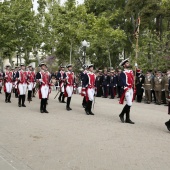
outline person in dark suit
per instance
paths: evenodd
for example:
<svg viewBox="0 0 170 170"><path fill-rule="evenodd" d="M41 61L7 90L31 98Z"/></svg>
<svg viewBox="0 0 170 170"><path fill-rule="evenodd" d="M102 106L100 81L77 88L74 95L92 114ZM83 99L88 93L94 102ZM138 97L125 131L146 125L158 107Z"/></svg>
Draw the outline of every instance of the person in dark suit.
<svg viewBox="0 0 170 170"><path fill-rule="evenodd" d="M136 80L136 88L137 102L141 103L143 95L144 89L143 85L144 85L145 78L143 74L142 75L142 71L138 69L137 71Z"/></svg>
<svg viewBox="0 0 170 170"><path fill-rule="evenodd" d="M101 97L103 95L102 84L102 70L99 70L96 77L96 82L97 92L96 97Z"/></svg>
<svg viewBox="0 0 170 170"><path fill-rule="evenodd" d="M110 97L111 95L110 99L114 99L115 97L115 89L117 85L117 78L115 74L114 73L115 71L114 70L110 72L110 82L109 86L110 90Z"/></svg>
<svg viewBox="0 0 170 170"><path fill-rule="evenodd" d="M107 70L105 70L103 75L102 78L103 94L104 92L103 97L106 98L108 97L108 89L110 80L108 74L107 75Z"/></svg>

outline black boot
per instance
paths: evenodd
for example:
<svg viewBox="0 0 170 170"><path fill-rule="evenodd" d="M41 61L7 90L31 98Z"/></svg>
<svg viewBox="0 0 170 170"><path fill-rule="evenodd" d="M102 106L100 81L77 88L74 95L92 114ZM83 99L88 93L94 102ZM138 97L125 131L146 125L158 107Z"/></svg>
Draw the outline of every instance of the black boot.
<svg viewBox="0 0 170 170"><path fill-rule="evenodd" d="M63 92L62 99L62 103L67 103L64 101L65 97L64 93Z"/></svg>
<svg viewBox="0 0 170 170"><path fill-rule="evenodd" d="M5 102L8 103L8 93L6 91L5 96Z"/></svg>
<svg viewBox="0 0 170 170"><path fill-rule="evenodd" d="M44 98L44 109L43 107L44 111L43 109L44 113L49 113L46 109L47 101L47 97L45 100Z"/></svg>
<svg viewBox="0 0 170 170"><path fill-rule="evenodd" d="M7 100L8 98L8 103L11 103L11 93L8 93L8 97Z"/></svg>
<svg viewBox="0 0 170 170"><path fill-rule="evenodd" d="M40 113L44 113L44 99L41 99L40 108Z"/></svg>
<svg viewBox="0 0 170 170"><path fill-rule="evenodd" d="M21 101L22 95L19 95L18 102L18 106L21 107Z"/></svg>
<svg viewBox="0 0 170 170"><path fill-rule="evenodd" d="M86 114L86 115L90 115L89 114L90 103L89 100L86 104L85 110Z"/></svg>
<svg viewBox="0 0 170 170"><path fill-rule="evenodd" d="M129 105L126 113L126 121L124 122L131 124L136 124L130 120L130 107Z"/></svg>
<svg viewBox="0 0 170 170"><path fill-rule="evenodd" d="M124 123L124 115L127 111L128 107L128 105L125 105L120 115L119 116L122 123Z"/></svg>
<svg viewBox="0 0 170 170"><path fill-rule="evenodd" d="M170 131L170 120L166 122L165 121L165 125L166 125L168 130Z"/></svg>
<svg viewBox="0 0 170 170"><path fill-rule="evenodd" d="M84 109L85 108L86 108L87 103L86 98L85 96L83 99L82 105Z"/></svg>
<svg viewBox="0 0 170 170"><path fill-rule="evenodd" d="M18 98L18 92L16 88L15 91L15 98Z"/></svg>
<svg viewBox="0 0 170 170"><path fill-rule="evenodd" d="M61 101L62 103L61 98L63 94L63 92L61 92L58 98L58 99L61 104Z"/></svg>
<svg viewBox="0 0 170 170"><path fill-rule="evenodd" d="M66 110L68 111L72 110L70 107L71 97L67 97L67 99Z"/></svg>
<svg viewBox="0 0 170 170"><path fill-rule="evenodd" d="M32 93L33 92L29 90L28 93L28 98L27 98L29 102L32 101L31 95Z"/></svg>
<svg viewBox="0 0 170 170"><path fill-rule="evenodd" d="M94 115L95 114L91 111L92 107L92 102L94 101L88 101L89 103L89 113L90 115Z"/></svg>
<svg viewBox="0 0 170 170"><path fill-rule="evenodd" d="M35 88L33 88L32 93L32 97L35 97Z"/></svg>
<svg viewBox="0 0 170 170"><path fill-rule="evenodd" d="M25 95L22 95L22 107L26 107L25 102Z"/></svg>
<svg viewBox="0 0 170 170"><path fill-rule="evenodd" d="M91 102L87 101L85 109L84 109L86 113L86 115L90 115L89 114L90 103Z"/></svg>

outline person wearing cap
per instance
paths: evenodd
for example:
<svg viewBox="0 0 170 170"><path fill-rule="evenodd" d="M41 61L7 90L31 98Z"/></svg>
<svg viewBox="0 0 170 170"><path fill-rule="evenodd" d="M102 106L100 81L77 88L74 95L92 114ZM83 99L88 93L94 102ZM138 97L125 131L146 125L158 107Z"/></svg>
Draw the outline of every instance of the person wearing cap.
<svg viewBox="0 0 170 170"><path fill-rule="evenodd" d="M88 67L88 72L85 76L83 80L83 87L86 87L86 98L87 104L85 110L86 114L89 115L93 115L95 114L91 111L92 107L92 104L94 100L95 91L96 87L95 83L96 81L96 76L93 72L93 64L90 64Z"/></svg>
<svg viewBox="0 0 170 170"><path fill-rule="evenodd" d="M146 74L144 82L145 96L145 100L147 104L150 104L151 102L151 92L153 89L153 77L151 73L152 72L148 70Z"/></svg>
<svg viewBox="0 0 170 170"><path fill-rule="evenodd" d="M66 103L64 99L65 99L64 90L64 81L63 77L65 72L65 66L61 65L60 66L60 72L59 70L56 76L56 80L60 81L59 82L60 91L60 95L59 95L58 99L60 103Z"/></svg>
<svg viewBox="0 0 170 170"><path fill-rule="evenodd" d="M18 101L18 105L19 107L23 106L21 107L26 107L25 102L26 94L28 79L28 75L26 69L25 64L21 63L23 64L20 64L20 66L21 70L20 70L16 73L16 77L18 88L19 92L18 90L19 96Z"/></svg>
<svg viewBox="0 0 170 170"><path fill-rule="evenodd" d="M1 70L0 71L0 95L2 92L1 93L2 88L3 76L3 74Z"/></svg>
<svg viewBox="0 0 170 170"><path fill-rule="evenodd" d="M96 76L96 84L97 92L96 97L101 97L103 95L102 84L102 70L98 70L98 72Z"/></svg>
<svg viewBox="0 0 170 170"><path fill-rule="evenodd" d="M31 64L30 66L29 64L27 73L28 75L28 93L27 98L29 102L32 101L32 93L34 85L35 79L35 71L34 73L33 68Z"/></svg>
<svg viewBox="0 0 170 170"><path fill-rule="evenodd" d="M103 91L103 94L104 92L103 97L106 98L108 97L109 90L108 92L109 88L108 90L109 86L110 78L107 73L107 70L104 70L104 73L102 77L102 81Z"/></svg>
<svg viewBox="0 0 170 170"><path fill-rule="evenodd" d="M7 103L11 103L11 97L12 87L13 77L13 73L14 72L10 71L11 66L10 65L6 65L5 72L3 74L4 81L4 85L5 99L6 104Z"/></svg>
<svg viewBox="0 0 170 170"><path fill-rule="evenodd" d="M129 59L127 59L123 60L120 64L121 67L122 65L124 69L125 70L121 72L120 77L123 84L124 92L121 97L119 103L122 104L124 103L124 97L126 100L126 104L123 109L120 115L119 116L122 123L128 123L133 124L135 123L131 121L130 116L130 110L132 105L133 99L133 94L134 78L133 71L129 69L130 67ZM124 114L126 114L126 118L124 121Z"/></svg>
<svg viewBox="0 0 170 170"><path fill-rule="evenodd" d="M72 70L72 65L70 64L66 66L68 70L68 71L64 73L63 79L64 79L66 84L65 89L65 97L67 97L66 108L67 111L73 110L70 108L71 97L72 98L73 91L75 80L75 76L73 71Z"/></svg>
<svg viewBox="0 0 170 170"><path fill-rule="evenodd" d="M162 92L164 89L163 85L164 83L161 71L158 71L156 74L155 78L154 76L154 88L156 99L156 103L157 105L161 105L161 102Z"/></svg>
<svg viewBox="0 0 170 170"><path fill-rule="evenodd" d="M39 71L36 75L37 84L38 82L39 84L39 99L41 99L40 106L40 113L49 113L46 108L47 104L48 96L49 96L50 82L50 75L48 71L47 70L46 64L44 63L42 63L38 66L41 67L40 73Z"/></svg>
<svg viewBox="0 0 170 170"><path fill-rule="evenodd" d="M142 102L142 100L144 89L144 83L145 79L144 75L143 75L141 70L139 69L135 70L137 71L136 76L136 88L137 102L140 103Z"/></svg>
<svg viewBox="0 0 170 170"><path fill-rule="evenodd" d="M15 98L18 98L18 93L17 84L16 75L19 69L19 67L17 66L15 66L15 69L13 73L14 84L14 88Z"/></svg>
<svg viewBox="0 0 170 170"><path fill-rule="evenodd" d="M83 96L83 99L82 104L83 108L86 108L87 103L86 100L86 87L83 86L83 82L82 84L81 96ZM82 72L80 76L81 82L85 81L84 80L84 77L85 79L87 72L88 74L88 66L84 64L83 67L84 71Z"/></svg>

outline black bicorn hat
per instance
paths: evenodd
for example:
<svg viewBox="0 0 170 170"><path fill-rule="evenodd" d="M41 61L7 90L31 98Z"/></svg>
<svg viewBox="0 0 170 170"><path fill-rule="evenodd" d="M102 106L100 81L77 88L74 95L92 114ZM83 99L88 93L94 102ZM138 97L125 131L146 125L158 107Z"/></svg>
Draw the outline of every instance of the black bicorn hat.
<svg viewBox="0 0 170 170"><path fill-rule="evenodd" d="M72 67L72 64L69 64L66 66L67 68Z"/></svg>
<svg viewBox="0 0 170 170"><path fill-rule="evenodd" d="M118 65L120 66L124 66L125 63L129 62L129 58L128 58L124 60Z"/></svg>

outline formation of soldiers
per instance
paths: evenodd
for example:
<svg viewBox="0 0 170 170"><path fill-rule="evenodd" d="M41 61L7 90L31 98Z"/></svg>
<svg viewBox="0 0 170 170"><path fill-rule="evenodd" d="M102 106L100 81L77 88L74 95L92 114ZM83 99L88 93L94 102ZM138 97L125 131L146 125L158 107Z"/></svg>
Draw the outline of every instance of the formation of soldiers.
<svg viewBox="0 0 170 170"><path fill-rule="evenodd" d="M165 99L169 98L170 92L169 82L170 80L170 69L165 72L157 71L153 72L149 69L144 75L141 70L137 69L136 74L135 82L136 92L135 98L137 102L141 103L143 99L143 101L147 104L151 104L152 102L158 105L165 104L163 105L168 106L168 101ZM122 70L119 69L117 70L106 71L105 69L103 73L102 70L99 70L96 75L97 75L96 79L97 93L96 97L100 97L114 99L117 95L117 98L121 98L121 96L124 90L124 85L121 76Z"/></svg>
<svg viewBox="0 0 170 170"><path fill-rule="evenodd" d="M25 102L27 92L27 99L30 103L37 92L39 96L40 101L40 113L49 113L47 110L48 99L51 92L52 87L58 88L59 90L55 98L58 96L59 103L66 103L66 110L71 112L71 101L73 93L78 92L83 98L82 105L87 115L95 115L92 111L92 106L95 101L95 96L98 97L108 98L112 99L116 98L120 98L119 103L123 104L125 98L126 104L123 109L119 116L122 123L126 123L135 124L130 118L130 109L132 105L133 99L140 103L143 99L145 93L145 103L149 104L153 102L158 105L164 104L169 107L170 85L170 69L166 73L161 71L153 72L148 70L145 76L140 69L136 69L136 72L130 69L130 64L128 59L121 61L120 65L123 69L123 71L120 69L107 71L106 68L102 73L102 70L94 71L94 67L93 64L83 66L83 71L79 74L76 75L73 71L71 63L66 66L60 66L59 71L52 75L48 70L47 64L43 63L39 64L40 71L36 72L31 65L26 67L23 63L18 68L17 66L12 71L10 65L6 65L4 73L0 72L0 94L4 84L5 100L6 103L11 103L11 93L14 92L15 94L15 98L18 98L18 107L26 107ZM52 80L56 80L54 85ZM127 117L124 120L124 115ZM65 102L65 97L67 99ZM67 71L64 70L67 68ZM169 124L168 127L170 128Z"/></svg>

